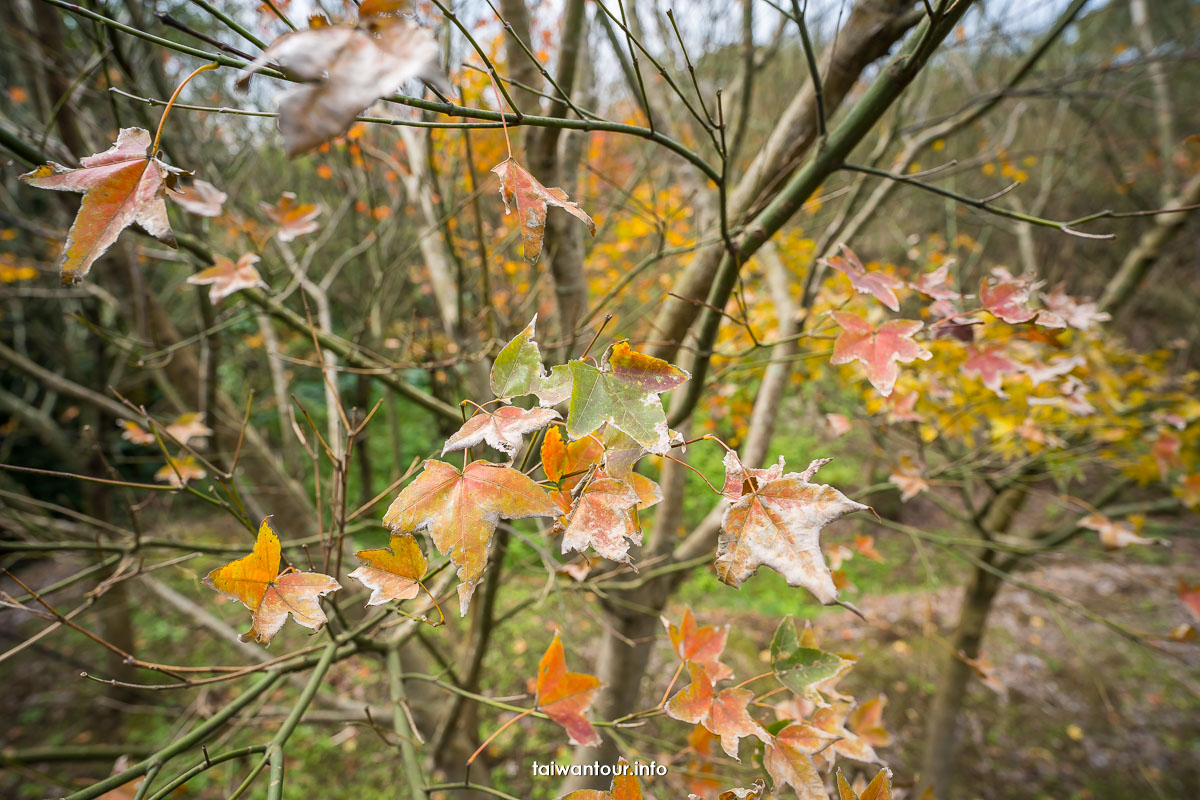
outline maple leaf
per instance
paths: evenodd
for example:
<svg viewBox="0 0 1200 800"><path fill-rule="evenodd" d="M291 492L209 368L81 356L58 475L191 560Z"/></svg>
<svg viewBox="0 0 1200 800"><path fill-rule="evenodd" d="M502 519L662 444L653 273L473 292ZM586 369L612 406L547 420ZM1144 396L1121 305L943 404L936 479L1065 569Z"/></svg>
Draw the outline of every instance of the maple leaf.
<svg viewBox="0 0 1200 800"><path fill-rule="evenodd" d="M394 600L412 599L418 594L421 580L427 568L427 561L414 537L408 534L393 534L390 539L389 548L384 548L358 551L354 554L363 564L348 574L373 591L366 605L371 606L381 605Z"/></svg>
<svg viewBox="0 0 1200 800"><path fill-rule="evenodd" d="M444 86L445 80L437 66L440 53L434 36L409 19L393 15L386 6L377 6L378 14L369 5L355 25L323 25L287 33L275 40L244 72L237 85L244 90L255 72L267 64L277 64L287 76L303 84L280 95L278 123L288 157L304 153L347 131L361 112L382 97L392 93L415 77Z"/></svg>
<svg viewBox="0 0 1200 800"><path fill-rule="evenodd" d="M837 655L823 651L804 641L798 636L793 618L789 615L778 626L770 645L770 660L772 671L778 681L800 697L808 696L813 686L821 682L844 674L849 662Z"/></svg>
<svg viewBox="0 0 1200 800"><path fill-rule="evenodd" d="M191 187L175 189L168 188L166 194L174 202L186 211L195 215L203 217L218 217L222 212L222 206L229 196L207 181L197 179L192 181Z"/></svg>
<svg viewBox="0 0 1200 800"><path fill-rule="evenodd" d="M590 434L575 441L568 441L564 439L557 425L548 429L543 441L541 452L542 463L547 479L556 485L556 490L552 496L564 513L569 512L573 504L572 491L583 479L588 470L599 463L604 455L604 447L600 440Z"/></svg>
<svg viewBox="0 0 1200 800"><path fill-rule="evenodd" d="M687 664L691 682L670 699L666 707L667 715L680 721L702 724L711 732L720 738L723 750L732 758L739 761L738 750L740 739L749 736L754 736L764 742L770 742L770 736L748 713L747 706L754 696L752 690L740 688L728 688L715 693L712 679L704 668L690 660Z"/></svg>
<svg viewBox="0 0 1200 800"><path fill-rule="evenodd" d="M639 494L626 482L612 477L594 477L580 491L566 520L561 550L565 554L572 550L583 552L589 545L602 557L619 562L629 563L628 547L631 543L641 545L642 538L636 517L630 512L639 502Z"/></svg>
<svg viewBox="0 0 1200 800"><path fill-rule="evenodd" d="M845 244L840 244L843 256L834 256L826 260L827 265L847 275L853 288L859 293L870 294L892 311L899 311L899 301L894 290L905 285L903 280L883 272L868 272L860 260Z"/></svg>
<svg viewBox="0 0 1200 800"><path fill-rule="evenodd" d="M777 791L784 785L790 785L801 800L826 800L824 782L811 755L828 746L832 738L829 734L805 723L793 723L782 729L766 747L763 758L763 765L774 782Z"/></svg>
<svg viewBox="0 0 1200 800"><path fill-rule="evenodd" d="M449 464L431 459L425 462L422 474L402 490L390 506L384 518L384 524L396 532L411 532L426 528L439 552L450 557L458 568L460 613L465 616L470 600L486 566L491 539L499 520L557 515L557 507L545 492L531 479L515 469L477 460L461 471Z"/></svg>
<svg viewBox="0 0 1200 800"><path fill-rule="evenodd" d="M320 227L316 219L324 211L320 204L297 204L297 196L292 192L283 192L275 205L260 203L261 210L273 221L277 224L276 238L283 243L289 242L301 236L315 231Z"/></svg>
<svg viewBox="0 0 1200 800"><path fill-rule="evenodd" d="M582 746L598 746L601 742L600 735L584 715L602 684L598 678L588 674L567 672L564 651L559 634L555 633L554 639L539 662L536 686L536 707L565 729L572 744Z"/></svg>
<svg viewBox="0 0 1200 800"><path fill-rule="evenodd" d="M686 371L663 360L631 350L627 342L620 342L612 346L598 368L583 360L570 361L569 365L572 381L567 427L569 438L577 439L592 433L607 423L625 433L647 451L663 455L672 447L671 436L659 394L679 386L691 377Z"/></svg>
<svg viewBox="0 0 1200 800"><path fill-rule="evenodd" d="M851 713L848 718L847 726L861 739L874 747L885 747L890 745L892 741L891 735L884 726L882 719L883 710L887 703L887 697L881 694L858 705Z"/></svg>
<svg viewBox="0 0 1200 800"><path fill-rule="evenodd" d="M1078 367L1086 364L1086 359L1079 355L1058 356L1045 363L1036 362L1019 365L1021 370L1029 376L1033 387L1068 374Z"/></svg>
<svg viewBox="0 0 1200 800"><path fill-rule="evenodd" d="M537 318L536 313L529 324L502 348L493 365L490 377L490 385L495 397L506 400L529 394L537 395L541 406L553 406L567 399L571 392L571 374L565 365L557 365L548 373L541 361L540 348L534 337Z"/></svg>
<svg viewBox="0 0 1200 800"><path fill-rule="evenodd" d="M623 757L619 759L617 771L613 778L608 792L589 789L579 790L559 798L559 800L644 800L640 782Z"/></svg>
<svg viewBox="0 0 1200 800"><path fill-rule="evenodd" d="M180 457L168 457L168 463L157 470L154 476L155 480L167 483L174 488L181 488L190 481L203 479L207 474L192 455Z"/></svg>
<svg viewBox="0 0 1200 800"><path fill-rule="evenodd" d="M873 748L868 742L846 728L845 723L851 709L851 703L837 701L826 707L817 708L813 713L810 720L812 726L830 735L834 740L824 755L830 759L829 750L844 757L867 763L880 763L879 759Z"/></svg>
<svg viewBox="0 0 1200 800"><path fill-rule="evenodd" d="M165 432L183 444L187 444L190 440L206 438L212 435L213 431L205 423L205 417L203 413L195 412L189 412L181 415L165 427Z"/></svg>
<svg viewBox="0 0 1200 800"><path fill-rule="evenodd" d="M851 512L869 508L851 500L833 487L809 483L816 472L827 460L814 461L804 473L787 473L752 486L726 509L722 520L715 565L717 576L722 582L737 587L764 565L778 571L791 586L804 586L822 603L829 604L837 601L837 592L819 546L820 531L824 526Z"/></svg>
<svg viewBox="0 0 1200 800"><path fill-rule="evenodd" d="M1001 386L1004 375L1019 371L1021 365L1004 355L1006 347L1001 344L989 344L981 346L969 346L968 355L961 368L963 375L979 377L984 386L1000 397L1008 397Z"/></svg>
<svg viewBox="0 0 1200 800"><path fill-rule="evenodd" d="M59 259L62 283L76 283L86 275L95 261L107 251L126 227L135 223L149 234L172 247L177 246L167 215L164 193L184 171L171 167L148 153L152 143L149 132L140 128L123 128L115 144L104 152L82 158L78 169L51 162L19 177L20 181L39 188L83 193L81 205L69 231Z"/></svg>
<svg viewBox="0 0 1200 800"><path fill-rule="evenodd" d="M951 283L950 268L951 262L946 262L931 272L918 275L916 280L908 285L918 292L937 301L947 301L961 298L962 294L956 290Z"/></svg>
<svg viewBox="0 0 1200 800"><path fill-rule="evenodd" d="M214 570L203 580L205 584L242 603L252 612L252 629L238 638L243 642L253 638L262 644L267 645L283 626L289 613L297 623L316 631L328 620L318 601L321 596L339 590L342 586L333 578L325 574L288 571L280 574L281 548L280 542L267 517L262 522L251 554Z"/></svg>
<svg viewBox="0 0 1200 800"><path fill-rule="evenodd" d="M839 438L849 432L852 426L850 420L843 414L832 412L824 414L825 421L833 435L834 438Z"/></svg>
<svg viewBox="0 0 1200 800"><path fill-rule="evenodd" d="M733 788L722 793L718 796L718 800L757 800L762 797L766 789L765 782L761 779L757 779L749 788L741 787ZM696 794L689 794L689 800L704 800L704 798Z"/></svg>
<svg viewBox="0 0 1200 800"><path fill-rule="evenodd" d="M465 449L483 442L504 453L512 460L524 444L524 435L542 429L552 421L561 418L557 411L543 408L525 409L513 406L503 406L493 411L483 410L467 420L462 427L445 442L442 454Z"/></svg>
<svg viewBox="0 0 1200 800"><path fill-rule="evenodd" d="M516 206L518 220L521 228L525 260L531 265L537 264L542 250L548 206L553 206L563 209L584 223L593 237L596 229L593 219L575 203L568 200L565 192L559 188L548 188L543 185L510 156L507 160L491 169L500 178L500 191L506 214L510 213L510 206Z"/></svg>
<svg viewBox="0 0 1200 800"><path fill-rule="evenodd" d="M922 475L920 467L912 457L906 454L901 456L895 469L889 476L888 481L899 489L901 493L900 500L906 502L921 493L929 489L929 483Z"/></svg>
<svg viewBox="0 0 1200 800"><path fill-rule="evenodd" d="M249 252L242 255L236 263L222 255L214 255L213 266L188 277L187 282L192 285L211 285L209 292L210 301L214 305L229 295L246 288L268 288L254 265L260 260L259 255Z"/></svg>
<svg viewBox="0 0 1200 800"><path fill-rule="evenodd" d="M494 361L490 375L490 387L495 397L506 400L531 393L535 381L544 373L539 346L534 338L537 314L533 318L523 330L503 347Z"/></svg>
<svg viewBox="0 0 1200 800"><path fill-rule="evenodd" d="M981 283L979 296L984 308L1000 319L1010 324L1017 324L1032 321L1045 327L1056 328L1066 328L1066 322L1058 315L1052 311L1044 309L1033 309L1027 305L1033 292L1042 282L1034 283L1025 278L1014 278L1005 268L996 268L993 272L994 278L984 278Z"/></svg>
<svg viewBox="0 0 1200 800"><path fill-rule="evenodd" d="M1072 297L1066 294L1064 284L1060 283L1048 294L1041 295L1043 301L1049 311L1064 321L1065 325L1082 330L1087 330L1093 327L1096 323L1108 321L1111 317L1110 313L1099 311L1096 302Z"/></svg>
<svg viewBox="0 0 1200 800"><path fill-rule="evenodd" d="M1116 522L1097 512L1089 515L1080 520L1078 525L1083 528L1097 532L1102 545L1107 549L1123 549L1135 544L1159 544L1168 545L1168 541L1161 539L1153 539L1140 536L1127 524Z"/></svg>
<svg viewBox="0 0 1200 800"><path fill-rule="evenodd" d="M151 432L147 431L135 422L128 420L117 420L117 426L123 430L121 438L138 445L143 445L152 444L156 442L155 436Z"/></svg>
<svg viewBox="0 0 1200 800"><path fill-rule="evenodd" d="M1182 441L1177 435L1168 431L1162 431L1156 439L1151 448L1151 453L1162 479L1166 480L1172 468L1182 466L1180 456Z"/></svg>
<svg viewBox="0 0 1200 800"><path fill-rule="evenodd" d="M698 626L690 607L684 609L683 615L678 626L663 618L662 620L677 657L684 662L690 661L703 667L715 683L733 676L733 670L719 660L725 648L728 631L728 626Z"/></svg>
<svg viewBox="0 0 1200 800"><path fill-rule="evenodd" d="M870 535L855 535L854 540L854 546L857 551L865 557L881 564L884 560L883 556L875 549L874 542L874 536Z"/></svg>
<svg viewBox="0 0 1200 800"><path fill-rule="evenodd" d="M909 363L917 359L928 360L933 355L911 338L923 327L923 323L915 320L890 320L875 328L862 318L850 312L830 312L843 331L835 342L830 364L841 365L857 360L863 363L868 380L885 397L890 395L899 375L898 363Z"/></svg>
<svg viewBox="0 0 1200 800"><path fill-rule="evenodd" d="M847 782L839 769L837 773L837 784L839 795L839 800L891 800L892 796L891 785L891 771L885 767L879 771L874 778L861 793L855 793Z"/></svg>

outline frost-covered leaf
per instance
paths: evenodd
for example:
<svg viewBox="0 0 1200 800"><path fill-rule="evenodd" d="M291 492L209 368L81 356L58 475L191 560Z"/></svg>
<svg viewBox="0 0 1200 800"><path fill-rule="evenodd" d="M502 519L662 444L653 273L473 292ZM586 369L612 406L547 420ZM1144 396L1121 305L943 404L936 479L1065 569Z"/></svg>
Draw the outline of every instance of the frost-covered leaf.
<svg viewBox="0 0 1200 800"><path fill-rule="evenodd" d="M598 368L587 361L577 360L569 362L572 383L567 428L570 439L578 439L594 432L607 423L625 433L650 453L665 454L673 445L659 394L679 386L689 379L687 372L663 360L632 350L626 342L619 342L612 347Z"/></svg>
<svg viewBox="0 0 1200 800"><path fill-rule="evenodd" d="M834 311L831 315L843 330L836 340L830 363L836 365L847 364L854 360L860 361L864 366L867 378L884 397L889 396L899 375L898 363L909 363L917 359L928 360L933 355L911 338L923 327L923 323L915 320L890 320L875 328L862 318L852 313Z"/></svg>
<svg viewBox="0 0 1200 800"><path fill-rule="evenodd" d="M772 779L777 790L786 785L791 786L800 800L827 800L823 780L811 755L828 746L832 738L828 734L805 723L793 723L782 729L766 747L762 763Z"/></svg>
<svg viewBox="0 0 1200 800"><path fill-rule="evenodd" d="M218 217L222 212L222 207L228 198L227 194L219 190L212 184L203 180L197 179L192 181L190 186L185 187L181 186L177 189L168 188L166 194L178 205L186 211L192 214L203 217Z"/></svg>
<svg viewBox="0 0 1200 800"><path fill-rule="evenodd" d="M107 251L126 227L135 223L148 233L172 247L177 246L168 218L165 202L165 192L183 171L167 165L148 152L152 144L149 132L140 128L126 128L121 130L115 144L104 152L82 158L80 168L70 168L51 162L19 177L21 181L37 188L84 193L82 201L61 252L59 264L63 283L75 283L88 273L93 263Z"/></svg>
<svg viewBox="0 0 1200 800"><path fill-rule="evenodd" d="M483 442L502 452L512 459L524 445L524 435L544 428L552 421L561 418L557 411L544 408L525 409L513 406L502 406L492 412L485 408L466 421L462 427L445 442L442 454L465 449Z"/></svg>
<svg viewBox="0 0 1200 800"><path fill-rule="evenodd" d="M566 194L561 188L546 188L511 157L490 170L500 178L500 190L506 214L515 206L522 234L525 261L532 265L538 262L543 245L548 205L563 209L584 223L591 234L595 234L595 222L576 203L568 200Z"/></svg>
<svg viewBox="0 0 1200 800"><path fill-rule="evenodd" d="M358 551L354 554L363 564L348 574L373 591L366 605L371 606L381 605L396 600L404 600L416 597L420 588L420 580L424 575L428 565L417 541L411 534L393 534L390 539L389 548L384 548Z"/></svg>
<svg viewBox="0 0 1200 800"><path fill-rule="evenodd" d="M277 226L276 238L281 242L286 243L306 234L316 231L320 227L317 218L324 210L320 204L302 204L297 202L297 196L292 192L283 192L275 206L260 202L260 208Z"/></svg>
<svg viewBox="0 0 1200 800"><path fill-rule="evenodd" d="M296 622L316 631L328 620L319 603L320 596L339 590L342 586L333 578L325 574L287 571L280 575L281 545L268 517L262 522L251 554L212 571L204 580L205 584L242 603L252 612L252 629L239 637L244 642L253 638L265 646L277 634L290 614Z"/></svg>
<svg viewBox="0 0 1200 800"><path fill-rule="evenodd" d="M589 546L606 559L629 563L628 547L631 543L640 545L642 541L641 531L632 510L639 502L639 496L627 482L612 477L595 477L583 487L574 501L574 506L567 517L562 542L562 552L576 551L584 552Z"/></svg>
<svg viewBox="0 0 1200 800"><path fill-rule="evenodd" d="M361 13L357 25L325 25L289 32L278 38L245 70L237 85L244 89L255 71L268 64L278 65L287 76L301 83L280 95L278 123L288 157L304 153L330 139L345 134L358 115L380 98L394 93L406 82L417 77L443 86L446 82L438 67L440 52L434 36L411 20L391 13Z"/></svg>
<svg viewBox="0 0 1200 800"><path fill-rule="evenodd" d="M557 515L557 507L541 487L518 470L477 460L461 471L447 463L431 459L425 462L422 474L400 492L390 506L384 518L384 524L396 532L413 532L426 528L438 550L449 557L458 568L460 612L465 615L475 588L481 579L486 565L492 537L499 520Z"/></svg>
<svg viewBox="0 0 1200 800"><path fill-rule="evenodd" d="M214 305L227 296L246 288L268 288L254 265L260 260L257 254L247 252L240 257L236 263L222 255L214 255L214 265L187 278L187 283L194 285L211 285L209 292L210 301Z"/></svg>
<svg viewBox="0 0 1200 800"><path fill-rule="evenodd" d="M961 293L957 291L952 282L950 271L951 262L946 262L931 272L919 274L915 280L909 284L916 291L937 301L945 301L958 299L962 297Z"/></svg>
<svg viewBox="0 0 1200 800"><path fill-rule="evenodd" d="M761 566L768 566L782 574L789 585L806 587L823 604L836 602L837 591L819 546L820 531L824 526L853 511L863 510L868 507L853 501L831 486L809 482L822 462L815 462L803 473L789 473L752 487L725 511L719 538L715 566L718 579L737 588Z"/></svg>
<svg viewBox="0 0 1200 800"><path fill-rule="evenodd" d="M584 715L602 684L594 675L568 672L566 668L564 650L558 633L538 664L536 707L565 729L572 744L584 746L598 746L601 741L600 735Z"/></svg>
<svg viewBox="0 0 1200 800"><path fill-rule="evenodd" d="M894 290L906 286L904 281L892 275L882 272L869 272L855 254L844 244L840 244L843 256L834 256L827 259L828 265L846 275L849 279L853 288L859 293L870 294L892 311L899 311L899 301Z"/></svg>

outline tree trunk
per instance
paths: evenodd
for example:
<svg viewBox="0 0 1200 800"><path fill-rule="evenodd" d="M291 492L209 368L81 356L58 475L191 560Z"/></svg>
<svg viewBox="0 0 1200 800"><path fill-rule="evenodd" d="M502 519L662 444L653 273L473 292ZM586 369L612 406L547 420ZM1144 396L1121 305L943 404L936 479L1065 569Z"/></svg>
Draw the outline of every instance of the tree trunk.
<svg viewBox="0 0 1200 800"><path fill-rule="evenodd" d="M950 792L958 747L958 725L960 713L965 701L972 670L967 661L978 657L989 614L1001 584L999 577L977 566L963 597L958 625L952 642L953 652L948 654L946 667L941 673L938 690L926 720L926 740L918 796L927 789L932 789L936 798L952 797Z"/></svg>

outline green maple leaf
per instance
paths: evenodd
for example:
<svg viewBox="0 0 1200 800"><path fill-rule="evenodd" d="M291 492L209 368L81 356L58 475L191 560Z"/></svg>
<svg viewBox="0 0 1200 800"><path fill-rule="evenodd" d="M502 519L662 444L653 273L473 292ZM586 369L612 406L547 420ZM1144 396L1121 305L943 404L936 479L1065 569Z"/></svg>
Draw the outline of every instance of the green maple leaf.
<svg viewBox="0 0 1200 800"><path fill-rule="evenodd" d="M682 384L690 378L687 372L665 361L632 350L626 342L615 344L599 367L581 359L568 363L572 384L567 429L571 439L577 439L592 433L607 423L624 432L649 452L663 454L671 447L671 438L664 409L658 395Z"/></svg>

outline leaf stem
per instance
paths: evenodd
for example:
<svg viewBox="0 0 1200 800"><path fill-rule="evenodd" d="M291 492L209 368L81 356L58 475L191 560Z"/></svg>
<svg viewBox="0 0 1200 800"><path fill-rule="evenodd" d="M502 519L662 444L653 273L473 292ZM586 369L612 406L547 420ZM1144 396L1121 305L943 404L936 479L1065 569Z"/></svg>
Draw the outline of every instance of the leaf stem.
<svg viewBox="0 0 1200 800"><path fill-rule="evenodd" d="M221 65L216 62L211 62L197 68L186 77L179 85L168 101L161 116L150 151L150 157L153 158L158 151L160 141L164 125L173 105L184 87L195 77L202 72L217 69Z"/></svg>

